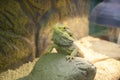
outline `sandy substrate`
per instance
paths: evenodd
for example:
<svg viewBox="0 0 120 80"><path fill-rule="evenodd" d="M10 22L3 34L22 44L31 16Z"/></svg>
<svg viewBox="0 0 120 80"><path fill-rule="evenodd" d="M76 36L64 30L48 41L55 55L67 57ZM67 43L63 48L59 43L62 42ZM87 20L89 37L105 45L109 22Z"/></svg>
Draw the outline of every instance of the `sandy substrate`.
<svg viewBox="0 0 120 80"><path fill-rule="evenodd" d="M22 65L22 66L15 70L9 70L1 73L0 76L0 80L15 80L21 77L25 76L29 74L33 68L35 64L38 59L36 59L32 62L30 62Z"/></svg>

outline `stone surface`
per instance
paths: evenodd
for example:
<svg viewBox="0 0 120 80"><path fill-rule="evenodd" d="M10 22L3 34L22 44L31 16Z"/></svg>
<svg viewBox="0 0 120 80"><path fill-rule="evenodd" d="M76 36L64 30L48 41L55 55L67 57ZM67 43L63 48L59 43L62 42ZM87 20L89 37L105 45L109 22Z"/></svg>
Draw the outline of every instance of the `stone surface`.
<svg viewBox="0 0 120 80"><path fill-rule="evenodd" d="M83 59L78 57L75 57L72 61L66 60L66 55L61 54L57 53L59 54L47 54L43 56L38 60L31 73L27 76L23 78L17 80L93 80L95 76L96 72L96 70L95 66Z"/></svg>
<svg viewBox="0 0 120 80"><path fill-rule="evenodd" d="M34 54L32 53L36 53L33 51L35 51L34 40L35 26L32 20L27 17L17 2L13 0L0 0L0 8L1 6L0 11L0 72L8 69L9 68L14 68L19 66L19 65L34 59Z"/></svg>
<svg viewBox="0 0 120 80"><path fill-rule="evenodd" d="M94 54L95 52L94 58L96 54L98 55L102 55L102 57L103 59L103 56L110 57L116 59L120 59L120 45L117 44L109 41L104 40L90 36L87 36L83 38L79 41L76 41L76 45L78 45L80 50L81 48L83 51L82 47L83 49L84 47L84 52L85 50L87 51L83 53L85 54L83 55L87 55L86 56L90 54ZM96 57L98 60L100 56L97 57L96 55Z"/></svg>

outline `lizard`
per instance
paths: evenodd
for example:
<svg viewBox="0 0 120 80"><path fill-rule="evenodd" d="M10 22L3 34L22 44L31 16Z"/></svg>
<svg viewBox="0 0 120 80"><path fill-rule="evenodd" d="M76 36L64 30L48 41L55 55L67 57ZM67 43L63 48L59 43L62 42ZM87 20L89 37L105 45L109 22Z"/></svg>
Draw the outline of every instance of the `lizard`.
<svg viewBox="0 0 120 80"><path fill-rule="evenodd" d="M54 47L56 49L57 53L66 54L66 59L70 59L70 60L74 58L76 56L78 56L84 58L84 55L80 52L78 52L78 48L75 46L74 41L75 40L73 36L73 34L70 30L70 29L63 25L59 23L60 24L56 24L53 29L52 39L53 43L50 47L48 51L49 52L51 52L53 49Z"/></svg>

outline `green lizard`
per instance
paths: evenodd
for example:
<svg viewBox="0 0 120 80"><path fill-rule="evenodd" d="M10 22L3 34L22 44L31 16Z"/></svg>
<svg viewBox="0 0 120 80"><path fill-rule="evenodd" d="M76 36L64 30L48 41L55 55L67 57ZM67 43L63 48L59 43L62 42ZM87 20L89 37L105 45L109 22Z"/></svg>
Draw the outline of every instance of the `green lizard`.
<svg viewBox="0 0 120 80"><path fill-rule="evenodd" d="M48 52L51 52L53 49L54 47L56 49L57 53L60 53L68 55L65 57L68 59L73 59L75 55L76 56L79 55L80 57L84 57L83 54L79 53L78 54L78 49L77 48L74 44L73 42L74 42L73 34L72 33L68 28L61 24L58 24L54 26L52 38L53 43L51 47L49 48Z"/></svg>

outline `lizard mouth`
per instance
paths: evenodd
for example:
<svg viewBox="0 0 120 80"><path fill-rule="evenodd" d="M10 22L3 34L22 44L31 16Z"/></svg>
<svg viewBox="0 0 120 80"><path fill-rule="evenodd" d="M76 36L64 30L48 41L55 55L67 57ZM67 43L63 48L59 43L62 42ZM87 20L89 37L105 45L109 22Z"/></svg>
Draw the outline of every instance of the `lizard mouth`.
<svg viewBox="0 0 120 80"><path fill-rule="evenodd" d="M70 47L72 45L61 44L57 44L58 46L65 47ZM72 41L71 44L73 43Z"/></svg>

